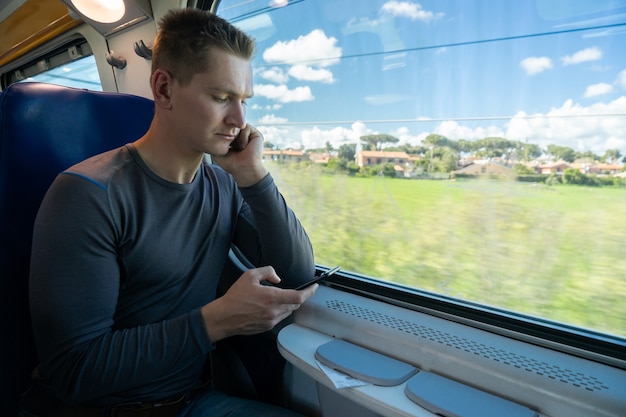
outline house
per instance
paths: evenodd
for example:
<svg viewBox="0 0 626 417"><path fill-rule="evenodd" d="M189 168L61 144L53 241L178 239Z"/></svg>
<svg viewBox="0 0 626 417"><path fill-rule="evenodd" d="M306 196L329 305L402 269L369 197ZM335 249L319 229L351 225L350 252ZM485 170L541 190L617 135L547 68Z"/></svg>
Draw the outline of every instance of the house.
<svg viewBox="0 0 626 417"><path fill-rule="evenodd" d="M457 174L470 175L488 175L507 176L511 176L515 174L513 169L502 164L487 160L475 160L475 161L464 167L454 171L452 173L453 176Z"/></svg>
<svg viewBox="0 0 626 417"><path fill-rule="evenodd" d="M309 158L313 163L320 164L324 164L328 163L330 159L333 155L327 152L312 152L314 153L309 153Z"/></svg>
<svg viewBox="0 0 626 417"><path fill-rule="evenodd" d="M417 158L409 156L406 152L398 151L358 151L356 155L356 162L359 167L375 166L389 163L393 164L397 176L402 177L402 176L407 177L414 175L414 162Z"/></svg>
<svg viewBox="0 0 626 417"><path fill-rule="evenodd" d="M612 164L600 163L596 163L598 164L593 164L588 167L588 172L583 172L585 173L612 175L620 173L624 169L623 165Z"/></svg>
<svg viewBox="0 0 626 417"><path fill-rule="evenodd" d="M564 170L570 167L570 164L564 161L556 161L558 162L553 162L545 164L538 165L536 168L537 172L541 174L550 174L554 173L558 174L562 174Z"/></svg>
<svg viewBox="0 0 626 417"><path fill-rule="evenodd" d="M282 162L300 162L306 159L305 155L303 151L293 150L278 150L264 149L263 154L263 159L266 160Z"/></svg>
<svg viewBox="0 0 626 417"><path fill-rule="evenodd" d="M372 166L389 163L402 166L405 165L413 160L406 152L394 151L358 151L356 155L356 162L359 167L368 166Z"/></svg>

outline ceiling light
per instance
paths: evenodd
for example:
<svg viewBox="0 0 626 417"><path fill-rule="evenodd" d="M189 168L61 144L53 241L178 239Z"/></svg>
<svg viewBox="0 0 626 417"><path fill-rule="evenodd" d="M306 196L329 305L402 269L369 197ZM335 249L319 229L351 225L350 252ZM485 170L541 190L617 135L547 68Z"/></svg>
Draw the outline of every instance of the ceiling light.
<svg viewBox="0 0 626 417"><path fill-rule="evenodd" d="M123 0L71 0L71 2L77 10L78 12L92 20L102 23L113 23L119 21L124 16L126 8Z"/></svg>
<svg viewBox="0 0 626 417"><path fill-rule="evenodd" d="M106 37L123 30L148 19L152 19L152 13L149 0L62 0L68 7L72 11L81 19Z"/></svg>

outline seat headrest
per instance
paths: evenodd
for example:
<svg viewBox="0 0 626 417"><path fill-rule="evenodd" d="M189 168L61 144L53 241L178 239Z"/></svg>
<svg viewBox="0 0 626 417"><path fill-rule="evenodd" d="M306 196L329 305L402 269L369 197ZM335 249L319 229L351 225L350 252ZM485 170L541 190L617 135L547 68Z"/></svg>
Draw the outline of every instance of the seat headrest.
<svg viewBox="0 0 626 417"><path fill-rule="evenodd" d="M154 103L146 98L124 94L92 91L41 83L16 83L4 90L0 98L0 182L10 176L35 187L46 190L57 173L86 158L137 139L147 131L153 115ZM25 194L32 195L34 190L24 190Z"/></svg>
<svg viewBox="0 0 626 417"><path fill-rule="evenodd" d="M91 91L40 83L15 83L0 93L0 298L0 316L5 318L0 327L0 332L7 343L0 344L0 386L4 387L0 394L0 415L16 415L19 395L27 385L36 360L28 307L28 282L32 233L35 216L45 193L57 174L84 159L133 141L143 135L148 129L154 113L154 103L146 98L124 94Z"/></svg>

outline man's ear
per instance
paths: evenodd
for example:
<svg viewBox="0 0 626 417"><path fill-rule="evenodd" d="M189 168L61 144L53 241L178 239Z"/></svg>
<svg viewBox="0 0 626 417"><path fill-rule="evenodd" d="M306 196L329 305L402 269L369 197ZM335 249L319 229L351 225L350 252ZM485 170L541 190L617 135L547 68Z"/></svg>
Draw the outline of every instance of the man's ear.
<svg viewBox="0 0 626 417"><path fill-rule="evenodd" d="M153 93L155 104L164 109L172 109L172 99L171 95L172 85L174 81L170 73L164 70L158 69L151 75L151 88Z"/></svg>

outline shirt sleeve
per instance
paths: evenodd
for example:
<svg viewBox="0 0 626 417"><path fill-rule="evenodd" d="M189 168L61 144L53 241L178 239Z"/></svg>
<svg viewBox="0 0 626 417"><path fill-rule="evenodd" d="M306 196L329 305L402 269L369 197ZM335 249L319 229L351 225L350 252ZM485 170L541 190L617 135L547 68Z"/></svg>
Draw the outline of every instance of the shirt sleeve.
<svg viewBox="0 0 626 417"><path fill-rule="evenodd" d="M151 391L163 398L181 391L173 377L183 380L199 373L198 360L212 349L198 309L171 319L127 329L114 329L114 318L120 286L120 275L116 247L116 231L102 186L77 175L61 174L53 184L43 200L34 227L30 282L30 303L33 328L40 360L40 372L56 395L69 403L96 403L119 394L121 399L145 395L147 386L151 385ZM159 383L164 390L159 392Z"/></svg>
<svg viewBox="0 0 626 417"><path fill-rule="evenodd" d="M258 183L250 187L245 187L240 189L245 202L241 212L236 232L235 243L256 266L272 265L282 280L281 286L292 288L311 279L315 273L315 266L312 246L304 228L279 191L271 175L269 174Z"/></svg>

